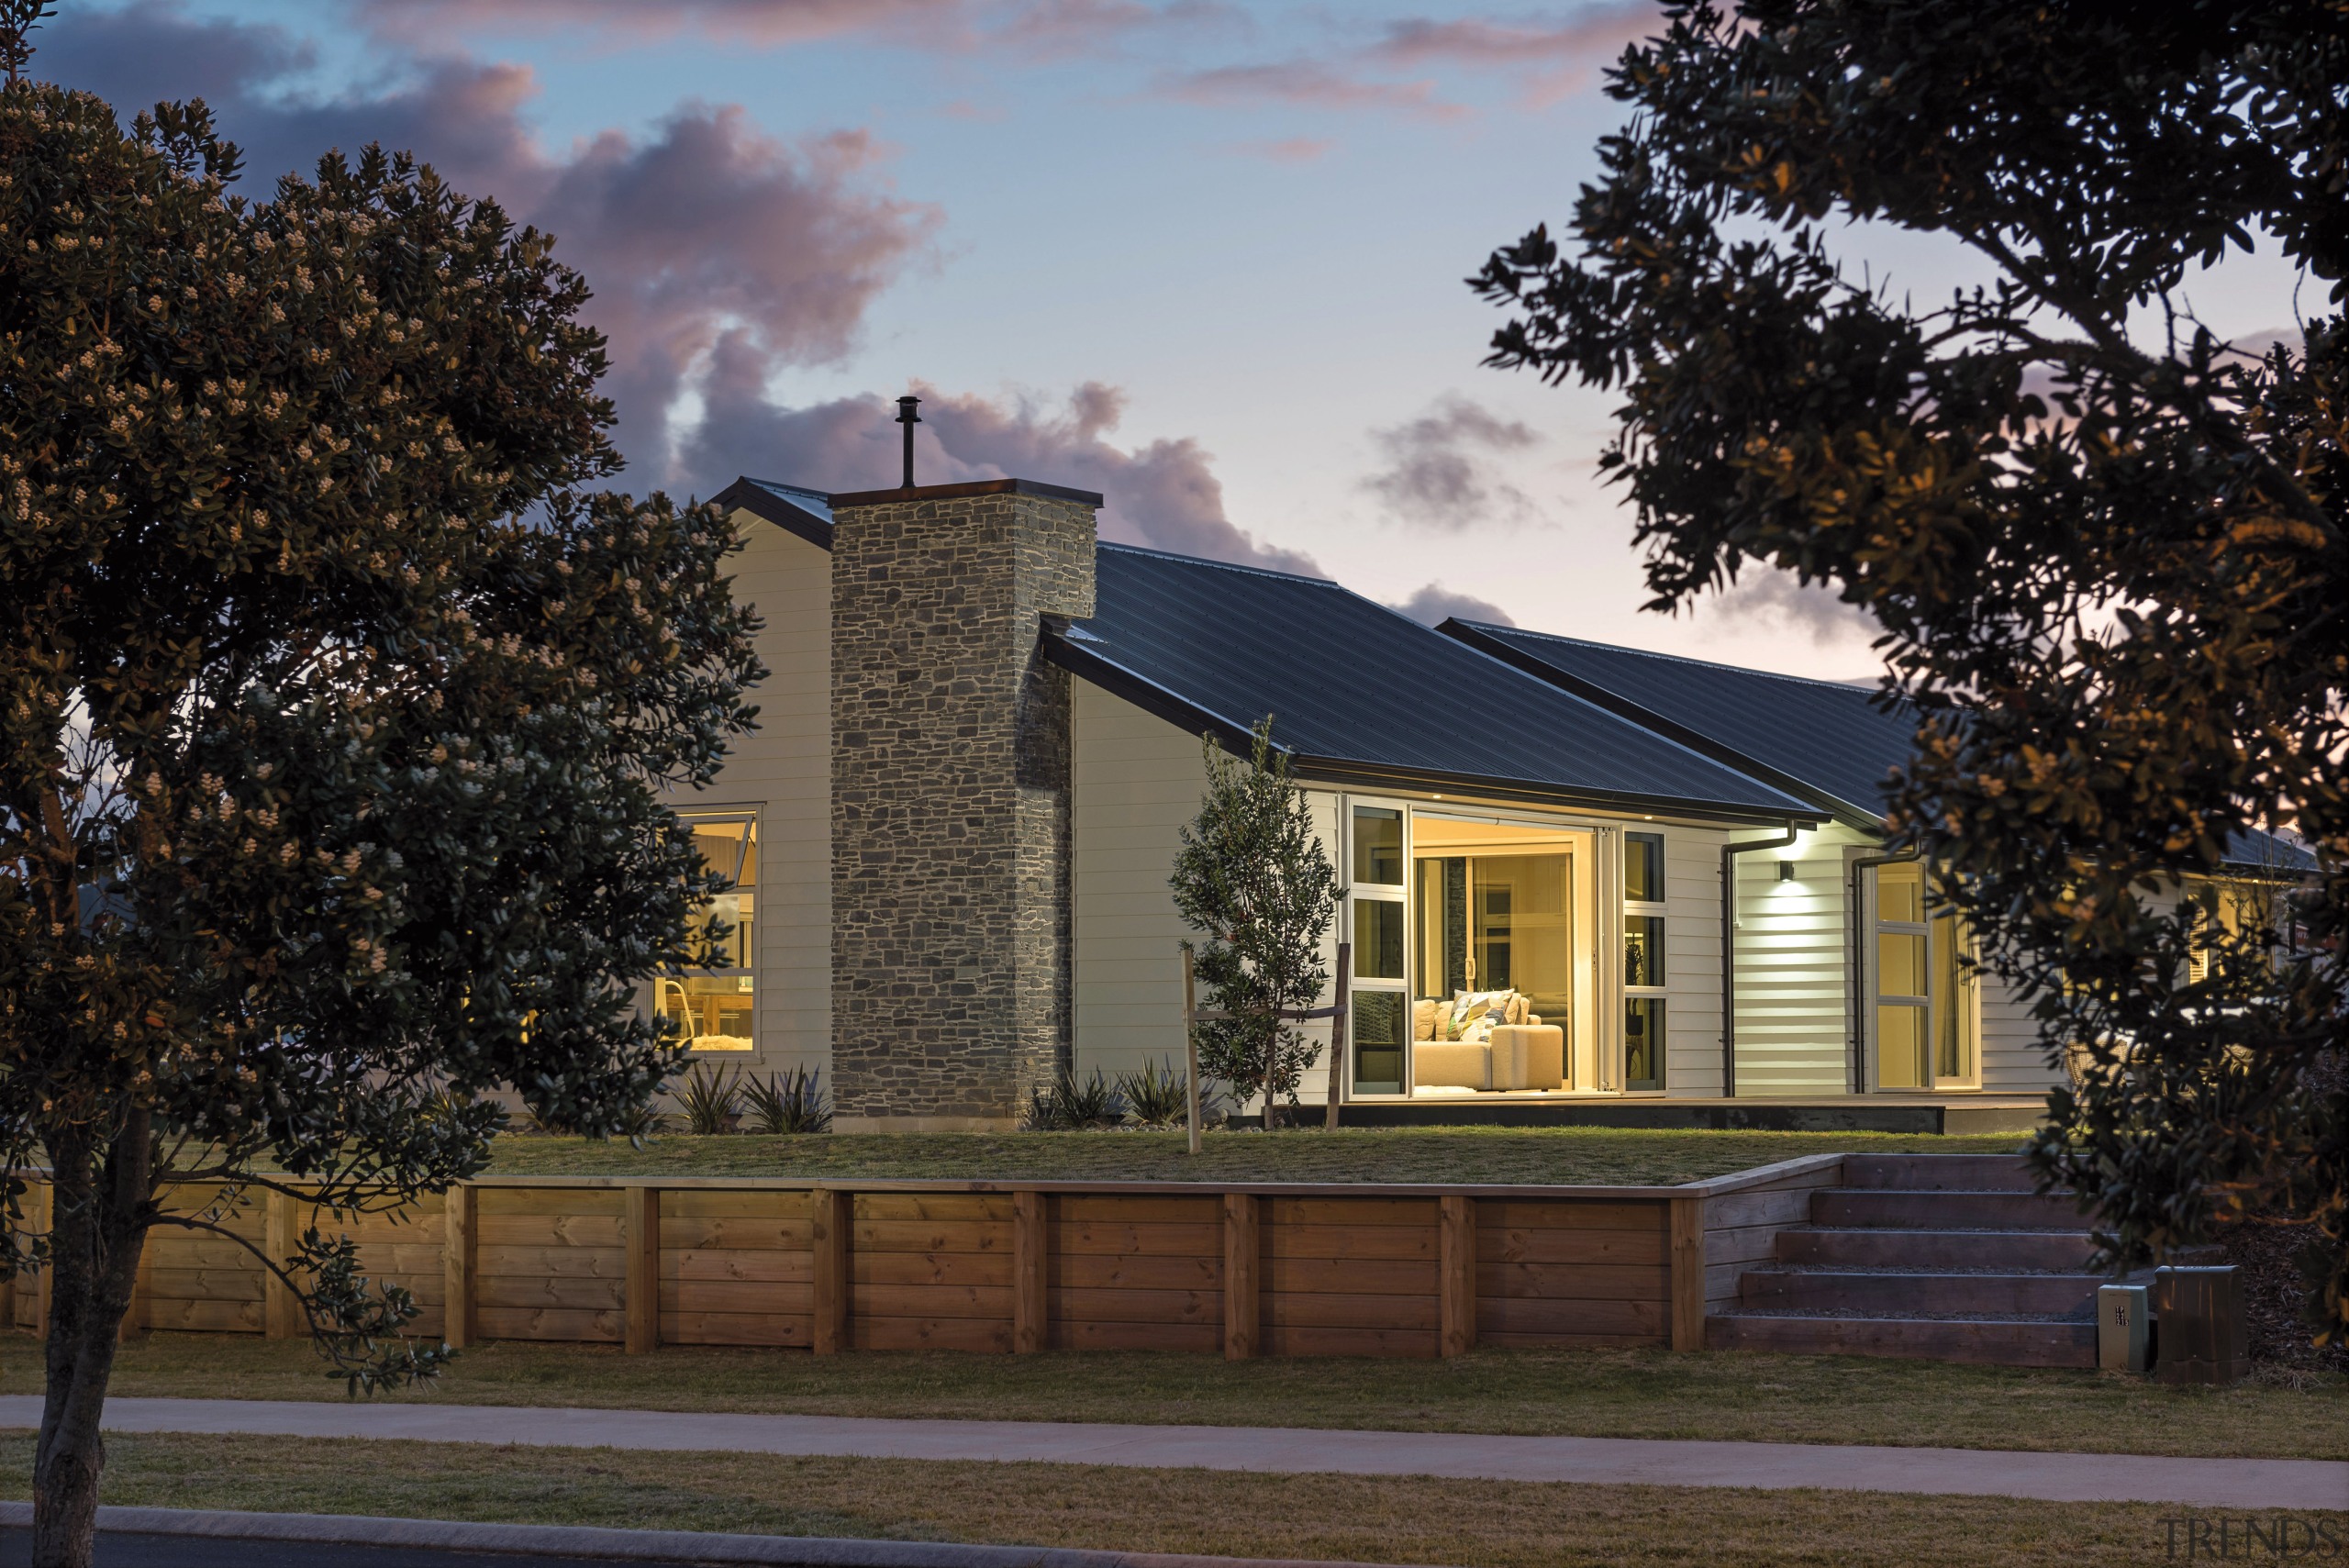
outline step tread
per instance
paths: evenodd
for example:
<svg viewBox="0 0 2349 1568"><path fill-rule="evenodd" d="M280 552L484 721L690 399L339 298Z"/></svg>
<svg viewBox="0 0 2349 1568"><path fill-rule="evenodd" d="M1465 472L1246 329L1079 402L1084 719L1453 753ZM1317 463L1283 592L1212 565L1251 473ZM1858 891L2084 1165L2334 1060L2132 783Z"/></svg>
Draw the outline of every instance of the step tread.
<svg viewBox="0 0 2349 1568"><path fill-rule="evenodd" d="M2094 1321L2027 1318L1920 1318L1800 1316L1788 1313L1731 1313L1709 1315L1705 1324L1708 1348L1817 1354L1850 1354L2017 1365L2093 1366L2097 1355Z"/></svg>

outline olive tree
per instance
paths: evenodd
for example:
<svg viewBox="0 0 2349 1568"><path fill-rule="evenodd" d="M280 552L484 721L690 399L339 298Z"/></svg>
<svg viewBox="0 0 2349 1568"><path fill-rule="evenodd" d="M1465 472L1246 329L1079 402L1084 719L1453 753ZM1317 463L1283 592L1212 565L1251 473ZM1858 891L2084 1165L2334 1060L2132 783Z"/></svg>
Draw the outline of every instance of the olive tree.
<svg viewBox="0 0 2349 1568"><path fill-rule="evenodd" d="M478 1172L509 1091L545 1119L591 1132L621 1129L671 1070L672 1052L632 1006L641 978L693 959L686 915L712 888L663 792L707 782L750 718L752 617L731 602L722 569L732 540L716 513L593 490L616 469L600 338L576 319L587 286L553 259L551 239L375 147L250 201L229 190L238 161L200 104L140 114L126 131L104 101L26 80L0 88L0 1145L8 1175L3 1271L48 1274L47 1398L35 1455L36 1562L87 1563L101 1463L98 1419L143 1244L161 1229L240 1240L229 1212L252 1195L283 1190L335 1209L394 1208ZM369 1286L350 1243L310 1235L262 1262L296 1290L338 1373L361 1389L430 1374L445 1351L400 1335L417 1309L401 1290ZM27 1174L53 1183L50 1223L34 1224Z"/></svg>
<svg viewBox="0 0 2349 1568"><path fill-rule="evenodd" d="M1560 238L1540 228L1494 254L1474 286L1513 313L1494 341L1494 362L1622 390L1620 436L1603 461L1637 511L1654 608L1675 609L1751 571L1786 570L1867 608L1884 627L1888 689L1925 715L1919 752L1888 801L1894 840L1949 872L1946 892L1983 940L1985 960L2029 996L2052 1060L2074 1046L2102 1065L2054 1095L2036 1164L2100 1205L2111 1258L2133 1264L2204 1239L2222 1218L2253 1213L2315 1222L2313 1313L2321 1333L2349 1332L2349 1103L2337 1065L2349 1034L2338 945L2349 909L2349 543L2343 534L2349 337L2340 312L2349 256L2349 30L2324 0L2161 6L1910 0L1709 0L1670 6L1664 32L1621 57L1608 89L1631 109ZM2292 821L2317 854L2310 946L2295 948L2266 920L2212 932L2213 892L2254 827ZM2230 342L2193 315L2194 268L2258 246L2297 269L2303 286L2273 301L2281 333ZM1883 228L1933 236L1969 253L1981 286L1919 302L1859 261Z"/></svg>

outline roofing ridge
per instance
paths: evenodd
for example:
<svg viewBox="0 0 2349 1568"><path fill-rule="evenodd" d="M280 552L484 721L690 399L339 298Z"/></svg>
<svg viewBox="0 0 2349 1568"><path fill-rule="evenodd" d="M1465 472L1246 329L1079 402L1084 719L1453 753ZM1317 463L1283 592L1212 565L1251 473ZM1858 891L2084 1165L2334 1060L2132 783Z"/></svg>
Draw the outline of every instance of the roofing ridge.
<svg viewBox="0 0 2349 1568"><path fill-rule="evenodd" d="M1460 625L1497 636L1512 635L1573 646L1727 672L1865 696L1872 695L1870 689L1852 684L1788 674L1717 661L1711 661L1545 632L1531 628L1477 621L1454 617Z"/></svg>
<svg viewBox="0 0 2349 1568"><path fill-rule="evenodd" d="M1252 575L1293 582L1349 592L1334 579L1238 563L1209 557L1194 555L1099 539L1096 550L1104 550L1178 562Z"/></svg>

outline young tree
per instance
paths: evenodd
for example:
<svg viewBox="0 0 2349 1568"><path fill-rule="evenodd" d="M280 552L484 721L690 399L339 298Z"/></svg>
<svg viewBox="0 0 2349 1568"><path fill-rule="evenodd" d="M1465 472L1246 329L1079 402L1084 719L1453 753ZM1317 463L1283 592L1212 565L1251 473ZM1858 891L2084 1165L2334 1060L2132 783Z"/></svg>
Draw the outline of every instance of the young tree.
<svg viewBox="0 0 2349 1568"><path fill-rule="evenodd" d="M1310 1009L1330 980L1321 946L1334 918L1339 885L1332 863L1314 830L1309 806L1289 775L1286 755L1272 750L1269 716L1253 729L1251 759L1245 766L1226 755L1211 735L1203 740L1207 786L1197 818L1184 827L1170 882L1177 910L1203 938L1192 951L1207 1008L1243 1016L1197 1024L1201 1073L1230 1083L1242 1100L1262 1095L1265 1129L1275 1128L1281 1095L1294 1104L1303 1073L1318 1059L1319 1045L1275 1012Z"/></svg>
<svg viewBox="0 0 2349 1568"><path fill-rule="evenodd" d="M236 1238L224 1215L252 1194L283 1190L342 1209L392 1208L478 1172L504 1114L490 1094L509 1085L540 1116L590 1132L618 1129L670 1071L672 1055L632 1006L632 985L689 952L686 915L713 888L662 790L707 781L750 717L753 617L729 600L720 517L585 488L615 469L601 339L574 318L587 290L539 234L374 147L253 203L228 193L238 160L200 104L140 115L127 136L99 99L27 81L0 89L0 1143L8 1178L4 1272L46 1268L51 1287L46 1399L35 1461L35 1562L51 1568L88 1563L102 1451L97 1423L143 1240L160 1226ZM429 1374L442 1351L396 1339L415 1305L359 1277L353 1251L311 1232L295 1256L268 1256L356 1388ZM53 1224L28 1227L26 1172L53 1173Z"/></svg>
<svg viewBox="0 0 2349 1568"><path fill-rule="evenodd" d="M2260 1207L2319 1222L2317 1321L2334 1335L2349 1328L2349 1101L2324 1065L2349 1035L2339 962L2281 950L2271 929L2241 931L2189 977L2195 917L2164 891L2221 873L2242 828L2292 819L2321 859L2321 922L2336 943L2348 909L2349 561L2342 518L2349 334L2339 313L2303 318L2284 343L2221 341L2190 311L2188 268L2265 245L2312 280L2290 303L2342 302L2349 215L2349 29L2328 0L2142 6L2025 0L1756 0L1672 6L1668 32L1624 55L1609 85L1634 117L1602 146L1603 178L1580 193L1566 249L1540 228L1494 256L1474 286L1517 313L1496 337L1493 362L1625 390L1621 434L1604 461L1637 506L1654 608L1675 609L1757 562L1833 586L1885 626L1888 687L1926 711L1920 753L1892 799L1897 841L1931 856L1996 967L2028 992L2051 1052L2077 1040L2116 1067L2055 1095L2033 1160L2101 1205L2115 1256L2133 1263L2201 1239L2224 1214ZM1987 281L1930 309L1837 260L1854 219L1943 237L1971 250Z"/></svg>

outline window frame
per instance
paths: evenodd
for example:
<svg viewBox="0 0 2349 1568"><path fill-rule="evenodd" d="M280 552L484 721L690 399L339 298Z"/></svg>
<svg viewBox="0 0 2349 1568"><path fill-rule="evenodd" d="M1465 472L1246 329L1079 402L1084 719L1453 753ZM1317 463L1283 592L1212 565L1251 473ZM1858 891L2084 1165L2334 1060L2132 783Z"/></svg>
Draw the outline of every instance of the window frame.
<svg viewBox="0 0 2349 1568"><path fill-rule="evenodd" d="M1342 1052L1333 1047L1331 1071L1341 1073L1341 1099L1408 1099L1411 1091L1412 1006L1411 975L1413 945L1408 889L1413 862L1410 851L1412 809L1409 801L1341 794L1337 798L1343 876L1341 890L1342 939L1352 949L1352 968L1346 978L1350 1001ZM1400 999L1399 1068L1395 1089L1362 1089L1359 1070L1361 1042L1356 1033L1361 1010L1350 999L1364 993L1394 994ZM1400 881L1391 884L1356 882L1356 811L1393 812L1397 819ZM1360 973L1364 951L1357 922L1357 902L1395 906L1403 934L1401 974L1394 976L1365 976Z"/></svg>
<svg viewBox="0 0 2349 1568"><path fill-rule="evenodd" d="M758 915L754 906L748 940L741 945L746 964L698 966L664 971L650 981L652 995L646 1011L658 1019L662 988L694 977L749 979L749 1049L705 1048L689 1042L712 1036L698 1033L685 1037L682 1053L689 1057L737 1061L757 1058L762 1048L759 1017L761 971ZM675 817L691 830L705 826L734 826L742 828L732 871L718 896L740 894L743 890L742 875L761 838L762 806L714 806L672 807ZM755 900L758 884L755 880L749 886Z"/></svg>
<svg viewBox="0 0 2349 1568"><path fill-rule="evenodd" d="M1659 828L1644 825L1638 828L1626 828L1621 831L1616 925L1620 952L1629 954L1629 924L1633 918L1657 920L1658 951L1655 956L1655 984L1631 984L1626 965L1618 962L1617 996L1621 1005L1620 1031L1614 1054L1618 1059L1623 1095L1663 1095L1668 1091L1669 966L1668 844L1666 834ZM1630 1073L1630 1005L1635 1001L1654 1001L1656 1026L1654 1076L1635 1083ZM1636 840L1653 840L1655 845L1655 863L1664 898L1637 899L1631 895L1630 859Z"/></svg>

